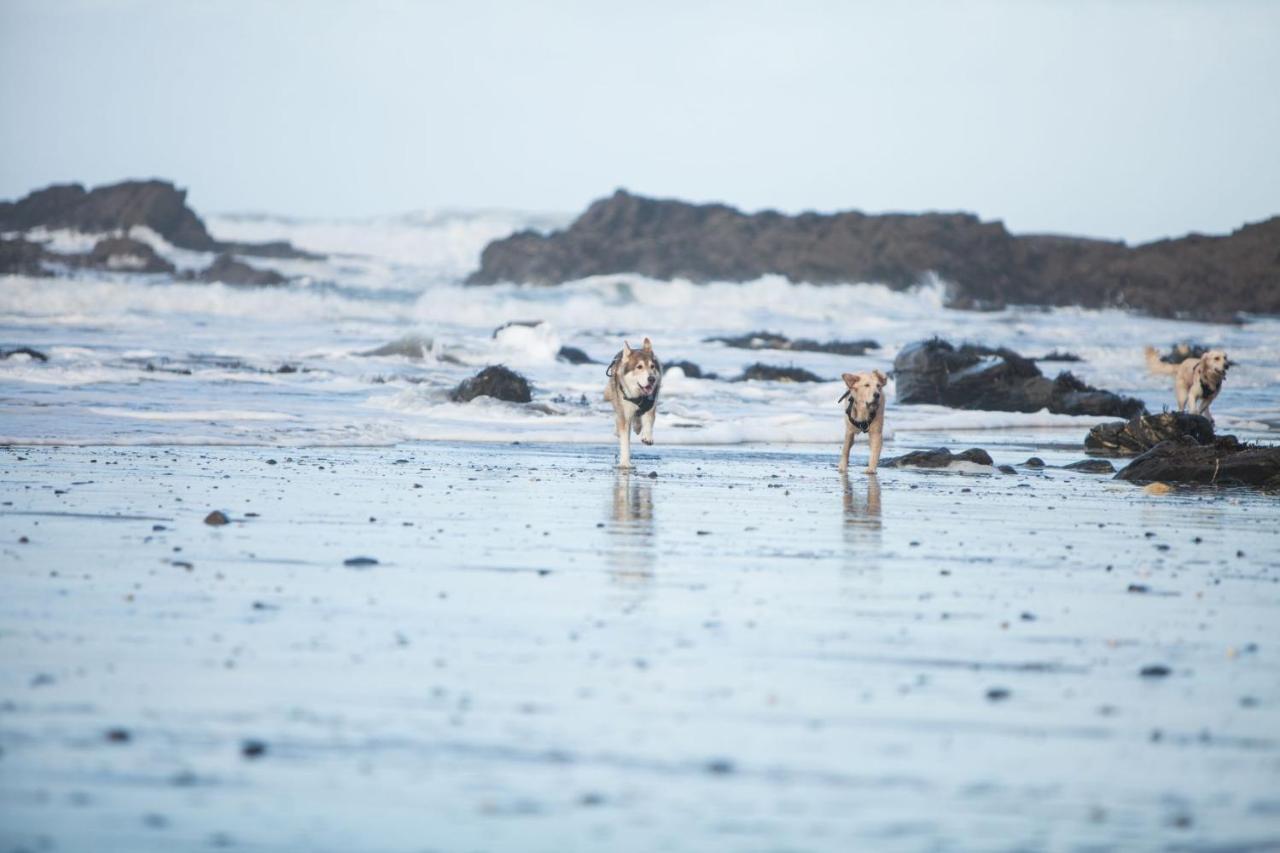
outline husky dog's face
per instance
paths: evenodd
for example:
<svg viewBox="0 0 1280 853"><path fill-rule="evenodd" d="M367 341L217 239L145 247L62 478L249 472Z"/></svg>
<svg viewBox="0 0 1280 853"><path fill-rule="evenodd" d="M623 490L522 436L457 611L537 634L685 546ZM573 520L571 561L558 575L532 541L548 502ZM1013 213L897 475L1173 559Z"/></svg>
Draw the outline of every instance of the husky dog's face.
<svg viewBox="0 0 1280 853"><path fill-rule="evenodd" d="M1212 350L1205 353L1201 358L1201 363L1204 369L1212 373L1220 374L1224 374L1231 364L1224 351L1220 350Z"/></svg>
<svg viewBox="0 0 1280 853"><path fill-rule="evenodd" d="M887 381L886 375L878 370L854 374L846 373L841 376L848 389L851 405L849 412L850 418L858 428L865 431L875 418L881 406L882 390Z"/></svg>
<svg viewBox="0 0 1280 853"><path fill-rule="evenodd" d="M655 390L660 376L660 371L652 349L651 340L646 337L640 350L634 350L624 341L623 355L618 368L619 377L625 388L634 390L641 395L649 395Z"/></svg>

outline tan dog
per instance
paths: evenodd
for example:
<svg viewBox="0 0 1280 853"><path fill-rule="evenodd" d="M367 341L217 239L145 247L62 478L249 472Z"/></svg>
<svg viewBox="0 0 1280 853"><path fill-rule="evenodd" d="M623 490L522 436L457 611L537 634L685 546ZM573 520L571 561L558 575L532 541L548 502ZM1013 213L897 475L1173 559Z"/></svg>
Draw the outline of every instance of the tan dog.
<svg viewBox="0 0 1280 853"><path fill-rule="evenodd" d="M645 445L652 445L657 403L661 378L661 367L653 352L650 339L646 337L640 350L632 350L624 340L624 348L614 359L606 373L610 380L605 390L605 399L613 404L616 420L616 430L619 440L619 468L630 468L630 434L633 429Z"/></svg>
<svg viewBox="0 0 1280 853"><path fill-rule="evenodd" d="M854 374L846 373L841 376L848 389L838 402L848 401L845 407L845 438L838 468L842 473L847 471L850 451L858 432L869 434L870 450L869 463L865 471L870 474L876 473L882 446L884 417L882 392L887 380L886 375L878 370Z"/></svg>
<svg viewBox="0 0 1280 853"><path fill-rule="evenodd" d="M1189 408L1192 413L1212 418L1208 410L1219 394L1231 363L1223 350L1210 350L1198 358L1187 358L1177 365L1162 362L1154 348L1146 347L1146 358L1149 370L1158 374L1173 374L1175 395L1179 412L1185 412Z"/></svg>

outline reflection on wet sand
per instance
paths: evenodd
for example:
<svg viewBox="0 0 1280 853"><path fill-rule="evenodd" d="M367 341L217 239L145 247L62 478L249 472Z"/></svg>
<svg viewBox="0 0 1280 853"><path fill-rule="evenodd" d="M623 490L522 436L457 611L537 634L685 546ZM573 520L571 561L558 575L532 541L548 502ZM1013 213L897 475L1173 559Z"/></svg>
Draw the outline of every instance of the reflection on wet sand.
<svg viewBox="0 0 1280 853"><path fill-rule="evenodd" d="M860 500L861 488L852 483L847 474L841 474L841 486L843 506L843 527L845 543L849 545L880 545L881 517L881 488L876 474L866 475L865 490L865 498Z"/></svg>
<svg viewBox="0 0 1280 853"><path fill-rule="evenodd" d="M621 582L647 581L651 579L656 555L654 530L652 485L650 481L627 470L619 470L615 474L612 496L611 516L605 527L610 536L612 546L608 552L615 579Z"/></svg>

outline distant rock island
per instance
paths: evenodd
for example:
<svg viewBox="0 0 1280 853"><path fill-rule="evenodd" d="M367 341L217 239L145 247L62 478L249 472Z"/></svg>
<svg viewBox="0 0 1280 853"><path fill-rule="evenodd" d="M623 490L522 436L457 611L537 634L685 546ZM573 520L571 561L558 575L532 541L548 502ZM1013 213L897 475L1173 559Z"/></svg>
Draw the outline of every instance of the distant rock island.
<svg viewBox="0 0 1280 853"><path fill-rule="evenodd" d="M47 251L43 245L20 237L0 238L0 272L48 276L51 264L62 269L89 268L175 274L174 266L156 255L151 247L127 236L131 228L139 226L151 229L174 247L196 251L220 253L214 264L197 276L200 280L239 284L279 284L286 279L276 273L256 269L233 258L237 255L273 258L318 258L285 242L247 243L215 240L201 219L186 203L186 191L165 180L128 180L87 190L81 184L58 184L34 191L16 202L0 201L0 233L23 233L39 228L72 230L90 234L119 234L102 239L87 255L67 255Z"/></svg>
<svg viewBox="0 0 1280 853"><path fill-rule="evenodd" d="M947 284L949 303L958 308L993 309L1012 304L1127 308L1159 316L1231 321L1240 313L1280 314L1280 217L1245 226L1226 237L1194 235L1130 247L1124 243L1063 236L1010 234L1001 222L985 222L967 213L866 214L855 211L791 216L772 211L748 214L722 204L699 204L643 197L620 190L594 203L566 229L546 235L527 230L489 244L468 283L480 285L511 281L551 285L600 274L635 273L659 279L685 278L694 281L748 281L771 273L814 284L869 282L905 290L935 275Z"/></svg>

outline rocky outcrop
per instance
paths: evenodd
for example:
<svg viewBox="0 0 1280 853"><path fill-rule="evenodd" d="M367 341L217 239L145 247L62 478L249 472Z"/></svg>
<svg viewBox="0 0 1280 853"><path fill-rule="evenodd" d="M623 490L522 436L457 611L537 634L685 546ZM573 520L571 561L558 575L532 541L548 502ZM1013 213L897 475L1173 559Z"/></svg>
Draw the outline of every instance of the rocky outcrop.
<svg viewBox="0 0 1280 853"><path fill-rule="evenodd" d="M936 338L907 346L900 351L894 362L895 394L899 403L937 404L962 409L1032 412L1046 409L1054 413L1077 415L1104 415L1132 417L1145 411L1141 401L1091 387L1066 370L1053 379L1043 376L1034 362L1010 350L965 344L958 348L947 342Z"/></svg>
<svg viewBox="0 0 1280 853"><path fill-rule="evenodd" d="M746 367L743 373L736 381L749 381L808 382L821 382L826 380L805 369L792 366L785 367L756 363Z"/></svg>
<svg viewBox="0 0 1280 853"><path fill-rule="evenodd" d="M664 377L666 372L677 368L681 370L687 378L714 380L720 378L715 372L704 372L698 364L687 360L676 360L664 362Z"/></svg>
<svg viewBox="0 0 1280 853"><path fill-rule="evenodd" d="M52 275L44 262L51 259L50 255L40 244L19 238L12 239L0 239L0 274L40 277Z"/></svg>
<svg viewBox="0 0 1280 853"><path fill-rule="evenodd" d="M993 461L988 452L980 448L971 448L954 454L947 448L914 451L903 455L884 460L879 464L883 467L899 468L904 467L944 468L960 461L985 466L993 466Z"/></svg>
<svg viewBox="0 0 1280 853"><path fill-rule="evenodd" d="M1173 440L1160 443L1136 458L1116 474L1116 478L1139 484L1157 482L1161 483L1259 487L1269 489L1280 489L1280 446L1266 447L1241 443L1233 436L1224 436L1204 446L1189 439Z"/></svg>
<svg viewBox="0 0 1280 853"><path fill-rule="evenodd" d="M128 272L172 274L175 270L174 265L156 253L149 244L126 237L108 237L98 241L89 254L83 257L82 264L100 269Z"/></svg>
<svg viewBox="0 0 1280 853"><path fill-rule="evenodd" d="M256 244L219 242L210 235L203 221L186 203L186 191L178 189L171 182L159 180L132 180L87 190L80 184L53 185L33 192L16 202L0 202L0 232L20 232L39 227L55 229L62 228L89 233L124 232L135 226L143 226L153 230L174 246L197 251L233 251L240 254L282 258L317 257L282 242Z"/></svg>
<svg viewBox="0 0 1280 853"><path fill-rule="evenodd" d="M953 306L975 308L1020 304L1132 308L1163 316L1184 316L1216 320L1232 318L1239 312L1280 313L1280 217L1246 226L1225 237L1195 235L1131 247L1119 242L1046 235L1012 236L1000 221L985 222L968 213L941 213L868 215L860 212L787 216L771 210L749 215L728 206L646 198L621 191L596 202L566 229L547 235L528 230L488 244L470 284L490 284L502 281L553 284L594 275L633 272L660 279L748 281L770 273L809 283L874 282L903 290L935 275L948 283Z"/></svg>
<svg viewBox="0 0 1280 853"><path fill-rule="evenodd" d="M486 396L510 402L528 403L532 400L530 385L524 377L502 365L488 366L475 375L459 384L449 396L455 402L468 402L477 397Z"/></svg>
<svg viewBox="0 0 1280 853"><path fill-rule="evenodd" d="M590 357L586 352L579 348L568 346L561 346L557 353L556 360L574 365L589 364L597 364L600 363Z"/></svg>
<svg viewBox="0 0 1280 853"><path fill-rule="evenodd" d="M200 281L237 285L268 286L283 284L287 281L286 277L274 271L259 269L237 259L229 253L219 254L210 266L196 275L196 279Z"/></svg>
<svg viewBox="0 0 1280 853"><path fill-rule="evenodd" d="M1142 453L1162 442L1186 438L1197 444L1210 444L1216 439L1212 422L1204 416L1177 412L1166 412L1156 415L1139 415L1128 421L1119 421L1097 425L1090 430L1084 441L1085 450L1091 454L1117 456L1134 456Z"/></svg>
<svg viewBox="0 0 1280 853"><path fill-rule="evenodd" d="M809 339L800 339L792 340L780 334L763 331L734 336L704 338L705 343L722 343L729 347L752 350L776 350L814 352L851 356L860 356L873 349L878 349L880 345L875 341L869 339L853 341L833 341L821 342Z"/></svg>

